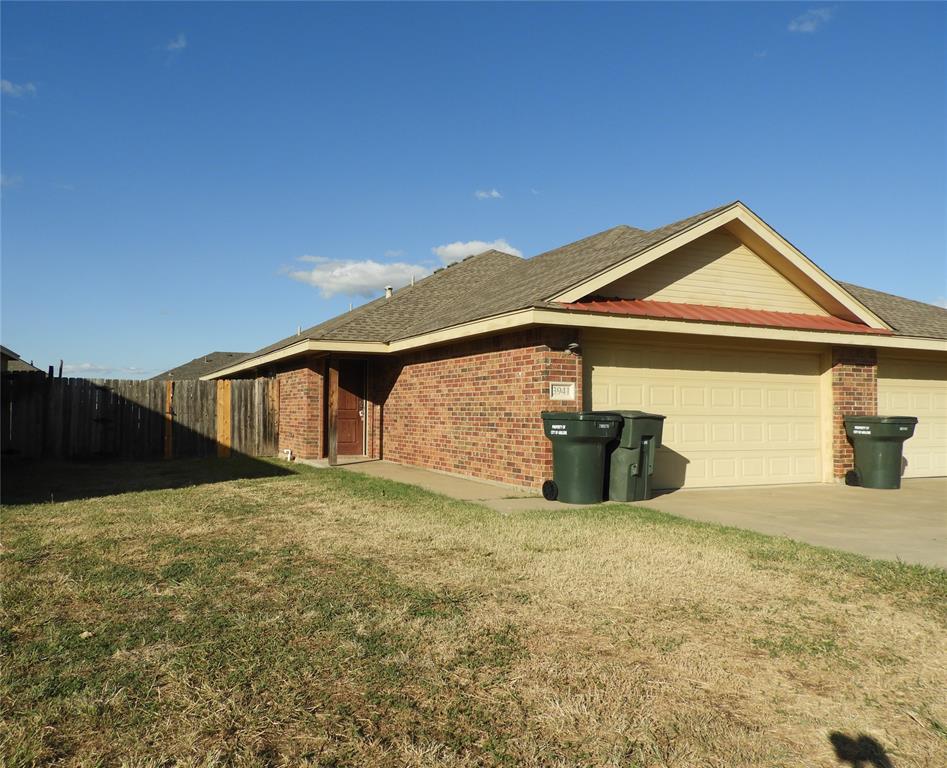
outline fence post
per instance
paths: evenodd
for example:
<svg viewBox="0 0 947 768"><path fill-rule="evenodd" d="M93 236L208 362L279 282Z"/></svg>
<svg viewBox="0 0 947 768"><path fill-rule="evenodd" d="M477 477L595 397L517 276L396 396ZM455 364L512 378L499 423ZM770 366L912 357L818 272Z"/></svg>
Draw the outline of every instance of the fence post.
<svg viewBox="0 0 947 768"><path fill-rule="evenodd" d="M232 423L231 400L231 380L217 380L216 426L217 448L217 457L226 458L230 456L231 448Z"/></svg>
<svg viewBox="0 0 947 768"><path fill-rule="evenodd" d="M166 400L164 430L164 458L169 459L173 458L173 403L174 383L171 379L166 382Z"/></svg>

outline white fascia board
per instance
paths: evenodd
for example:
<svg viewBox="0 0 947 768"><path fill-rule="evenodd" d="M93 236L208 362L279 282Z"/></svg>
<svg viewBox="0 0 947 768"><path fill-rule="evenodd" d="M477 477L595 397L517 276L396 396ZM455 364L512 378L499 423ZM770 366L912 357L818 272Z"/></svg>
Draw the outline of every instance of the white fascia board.
<svg viewBox="0 0 947 768"><path fill-rule="evenodd" d="M947 353L947 340L879 334L842 333L838 332L772 328L752 326L611 315L581 311L534 309L534 324L635 331L660 332L729 338L789 341L832 345L941 351Z"/></svg>

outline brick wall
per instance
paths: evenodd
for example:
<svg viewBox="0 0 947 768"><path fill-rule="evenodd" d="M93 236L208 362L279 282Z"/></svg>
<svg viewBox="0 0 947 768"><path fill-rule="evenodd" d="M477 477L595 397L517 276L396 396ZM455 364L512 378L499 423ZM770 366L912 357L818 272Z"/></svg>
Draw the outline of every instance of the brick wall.
<svg viewBox="0 0 947 768"><path fill-rule="evenodd" d="M376 360L373 370L373 455L398 462L536 488L551 475L551 447L543 432L540 414L542 410L579 410L582 402L582 358L564 350L565 345L577 339L573 330L537 329L533 331L480 339L409 355L397 360ZM548 394L550 381L576 383L576 401L549 401Z"/></svg>
<svg viewBox="0 0 947 768"><path fill-rule="evenodd" d="M295 455L301 458L321 458L323 454L322 434L323 430L323 403L325 358L296 361L293 367L278 372L277 377L280 385L279 450L291 449Z"/></svg>
<svg viewBox="0 0 947 768"><path fill-rule="evenodd" d="M877 352L872 348L837 347L832 349L833 439L833 473L836 478L844 478L853 467L853 448L845 433L844 417L851 415L877 415Z"/></svg>

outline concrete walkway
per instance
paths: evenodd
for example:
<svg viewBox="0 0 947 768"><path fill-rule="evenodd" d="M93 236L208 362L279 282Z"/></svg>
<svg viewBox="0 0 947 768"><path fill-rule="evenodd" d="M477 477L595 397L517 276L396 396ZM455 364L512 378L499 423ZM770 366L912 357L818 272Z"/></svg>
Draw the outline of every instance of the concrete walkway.
<svg viewBox="0 0 947 768"><path fill-rule="evenodd" d="M947 568L947 478L905 479L899 491L874 490L834 484L686 490L663 494L640 505L695 520L722 524L879 558ZM574 509L579 515L584 506L549 502L520 488L381 461L364 461L345 464L344 469L421 487L454 498L480 503L502 513L546 509Z"/></svg>
<svg viewBox="0 0 947 768"><path fill-rule="evenodd" d="M356 460L340 461L341 468L370 476L418 486L432 492L442 494L460 500L484 503L488 506L494 506L489 502L496 502L516 497L529 496L529 493L520 487L462 477L457 475L414 467L381 460L366 460ZM531 496L532 499L545 502L541 496Z"/></svg>

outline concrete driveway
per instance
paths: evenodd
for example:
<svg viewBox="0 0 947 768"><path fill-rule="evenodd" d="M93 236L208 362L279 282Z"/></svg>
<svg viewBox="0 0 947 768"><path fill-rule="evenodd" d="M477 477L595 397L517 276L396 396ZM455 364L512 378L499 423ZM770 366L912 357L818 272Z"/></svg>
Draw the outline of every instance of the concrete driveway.
<svg viewBox="0 0 947 768"><path fill-rule="evenodd" d="M879 558L947 568L947 478L905 479L900 490L874 490L836 484L688 490L666 493L639 505L695 520L722 524ZM457 499L477 502L505 514L540 509L575 509L581 515L582 506L550 502L517 488L384 461L361 460L344 467L348 470L419 486Z"/></svg>
<svg viewBox="0 0 947 768"><path fill-rule="evenodd" d="M879 558L947 568L947 478L904 479L901 490L874 490L837 484L681 491L659 496L641 505L683 517L743 528Z"/></svg>

